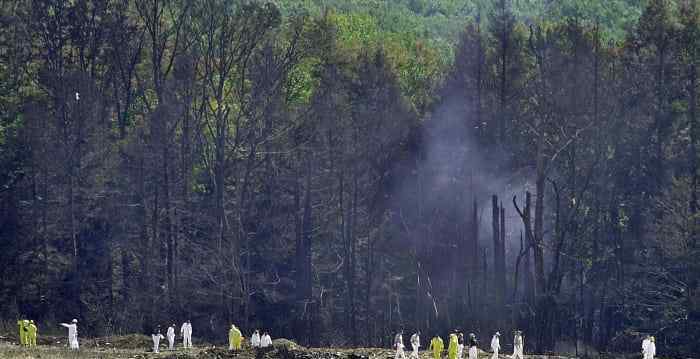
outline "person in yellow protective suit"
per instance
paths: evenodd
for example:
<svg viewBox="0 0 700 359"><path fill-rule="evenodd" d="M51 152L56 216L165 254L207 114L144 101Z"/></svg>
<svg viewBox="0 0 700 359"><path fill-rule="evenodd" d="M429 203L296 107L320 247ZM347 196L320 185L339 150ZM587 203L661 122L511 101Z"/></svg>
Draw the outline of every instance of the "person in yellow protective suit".
<svg viewBox="0 0 700 359"><path fill-rule="evenodd" d="M431 339L430 348L432 350L434 359L441 359L441 355L443 350L444 350L444 345L443 340L437 335Z"/></svg>
<svg viewBox="0 0 700 359"><path fill-rule="evenodd" d="M21 347L22 346L26 345L26 337L24 325L24 320L20 319L17 321L18 327L18 336Z"/></svg>
<svg viewBox="0 0 700 359"><path fill-rule="evenodd" d="M29 346L36 347L37 339L38 329L33 320L30 320L28 333L29 341Z"/></svg>
<svg viewBox="0 0 700 359"><path fill-rule="evenodd" d="M30 321L25 319L23 321L23 330L25 338L24 339L24 345L26 346L30 346L30 342L31 338L30 333Z"/></svg>
<svg viewBox="0 0 700 359"><path fill-rule="evenodd" d="M241 343L242 335L240 330L233 324L232 323L230 331L229 332L229 350L240 350L241 348Z"/></svg>
<svg viewBox="0 0 700 359"><path fill-rule="evenodd" d="M448 359L457 359L458 345L458 337L455 332L449 335L448 355Z"/></svg>

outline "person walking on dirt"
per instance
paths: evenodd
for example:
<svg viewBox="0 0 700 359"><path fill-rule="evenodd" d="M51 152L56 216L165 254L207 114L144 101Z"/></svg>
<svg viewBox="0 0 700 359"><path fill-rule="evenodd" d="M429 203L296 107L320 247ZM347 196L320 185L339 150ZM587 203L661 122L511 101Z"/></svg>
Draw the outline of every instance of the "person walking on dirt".
<svg viewBox="0 0 700 359"><path fill-rule="evenodd" d="M271 336L267 333L269 332L263 332L265 333L261 336L260 343L260 347L263 348L267 348L271 346L272 344Z"/></svg>
<svg viewBox="0 0 700 359"><path fill-rule="evenodd" d="M493 337L492 338L491 344L491 348L493 352L491 359L498 359L498 355L500 348L500 332L497 331Z"/></svg>
<svg viewBox="0 0 700 359"><path fill-rule="evenodd" d="M28 346L32 347L36 347L37 343L37 339L38 329L33 320L29 320L28 333Z"/></svg>
<svg viewBox="0 0 700 359"><path fill-rule="evenodd" d="M167 348L171 351L174 350L175 336L175 324L173 324L167 328L166 336L168 340L169 348Z"/></svg>
<svg viewBox="0 0 700 359"><path fill-rule="evenodd" d="M400 331L400 332L396 334L394 343L395 351L396 349L395 359L406 359L404 351L403 336L402 337L403 331Z"/></svg>
<svg viewBox="0 0 700 359"><path fill-rule="evenodd" d="M649 345L651 342L651 337L652 336L648 335L643 339L642 344L642 355L643 359L650 359L649 354L648 356L649 349Z"/></svg>
<svg viewBox="0 0 700 359"><path fill-rule="evenodd" d="M183 338L183 346L185 349L192 348L192 328L191 323L188 319L181 327L181 334Z"/></svg>
<svg viewBox="0 0 700 359"><path fill-rule="evenodd" d="M469 359L478 359L478 342L474 333L470 333L469 336L467 344L469 348Z"/></svg>
<svg viewBox="0 0 700 359"><path fill-rule="evenodd" d="M241 349L241 343L242 335L240 330L233 324L231 324L231 328L229 331L229 350L235 350L237 351Z"/></svg>
<svg viewBox="0 0 700 359"><path fill-rule="evenodd" d="M28 346L29 344L29 321L25 319L19 319L17 323L18 323L19 337L20 345L23 346Z"/></svg>
<svg viewBox="0 0 700 359"><path fill-rule="evenodd" d="M516 330L514 336L514 351L512 356L510 357L513 359L523 359L524 357L523 355L524 341L521 330Z"/></svg>
<svg viewBox="0 0 700 359"><path fill-rule="evenodd" d="M259 332L259 330L255 330L251 337L251 345L253 348L257 348L260 347L261 342L261 338Z"/></svg>
<svg viewBox="0 0 700 359"><path fill-rule="evenodd" d="M410 341L413 350L410 356L411 359L418 359L418 353L420 346L420 331L418 331L411 336Z"/></svg>
<svg viewBox="0 0 700 359"><path fill-rule="evenodd" d="M68 338L70 349L75 350L79 350L78 333L77 325L78 321L77 319L73 319L70 324L66 323L61 323L60 325L67 328L68 330Z"/></svg>
<svg viewBox="0 0 700 359"><path fill-rule="evenodd" d="M433 359L441 359L441 354L444 349L444 344L442 339L437 335L431 340L430 346L430 350L432 350L433 354Z"/></svg>
<svg viewBox="0 0 700 359"><path fill-rule="evenodd" d="M462 359L463 357L464 348L465 344L464 334L462 332L458 332L457 334L458 338L458 344L457 357L458 359Z"/></svg>
<svg viewBox="0 0 700 359"><path fill-rule="evenodd" d="M156 330L152 335L153 347L153 353L159 353L159 346L160 340L166 338L161 334L161 330L159 325Z"/></svg>
<svg viewBox="0 0 700 359"><path fill-rule="evenodd" d="M656 354L655 336L651 336L650 339L647 349L647 359L654 359Z"/></svg>
<svg viewBox="0 0 700 359"><path fill-rule="evenodd" d="M458 345L458 338L456 333L452 333L449 335L448 354L448 358L451 359L456 359L457 355Z"/></svg>

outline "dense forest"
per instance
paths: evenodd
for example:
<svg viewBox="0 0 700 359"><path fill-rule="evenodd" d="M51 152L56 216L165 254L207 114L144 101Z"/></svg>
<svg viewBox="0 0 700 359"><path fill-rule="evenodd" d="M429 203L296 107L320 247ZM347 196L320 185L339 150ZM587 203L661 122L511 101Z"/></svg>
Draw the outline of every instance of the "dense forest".
<svg viewBox="0 0 700 359"><path fill-rule="evenodd" d="M388 346L395 330L421 330L425 337L460 327L486 341L494 331L524 330L527 352L559 351L567 342L582 351L638 351L643 334L655 334L660 353L700 353L700 271L698 235L700 18L697 0L478 1L365 0L243 2L223 0L0 0L0 319L11 321L23 313L44 324L79 318L82 336L151 331L154 326L192 319L195 336L221 339L232 321L248 333L258 327L309 346Z"/></svg>

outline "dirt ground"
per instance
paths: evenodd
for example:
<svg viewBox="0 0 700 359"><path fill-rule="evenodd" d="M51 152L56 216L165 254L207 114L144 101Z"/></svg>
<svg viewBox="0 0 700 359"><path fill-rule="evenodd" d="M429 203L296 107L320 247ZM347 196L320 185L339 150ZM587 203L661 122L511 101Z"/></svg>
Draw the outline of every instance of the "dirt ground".
<svg viewBox="0 0 700 359"><path fill-rule="evenodd" d="M324 348L305 348L285 339L278 339L273 341L273 347L267 350L255 350L245 345L240 352L229 351L227 347L219 347L195 342L193 349L185 350L178 345L175 351L167 351L167 340L161 341L160 354L152 353L152 342L148 336L133 335L84 339L80 340L81 349L77 352L68 350L66 346L66 337L40 336L37 348L24 348L17 345L16 338L0 336L0 358L5 359L393 359L395 354L393 350L378 348L362 348L346 349ZM525 359L569 359L564 357L528 355ZM421 350L419 359L432 359L430 353ZM481 351L478 359L490 359L492 354ZM510 359L505 355L501 355L499 359Z"/></svg>

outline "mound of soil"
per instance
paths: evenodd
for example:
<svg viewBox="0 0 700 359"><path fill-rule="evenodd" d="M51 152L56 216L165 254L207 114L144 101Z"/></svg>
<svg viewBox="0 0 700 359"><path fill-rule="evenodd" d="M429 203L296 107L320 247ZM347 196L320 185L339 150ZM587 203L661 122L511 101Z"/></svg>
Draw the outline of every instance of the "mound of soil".
<svg viewBox="0 0 700 359"><path fill-rule="evenodd" d="M282 339L277 339L273 340L272 344L273 348L278 350L283 349L290 351L288 350L300 350L305 349L304 347L292 341L287 339L281 338Z"/></svg>
<svg viewBox="0 0 700 359"><path fill-rule="evenodd" d="M86 340L86 345L98 347L116 348L123 349L143 349L152 347L152 339L146 335L136 334L130 334L128 335L118 336L102 337ZM168 341L162 341L161 344L166 343Z"/></svg>

